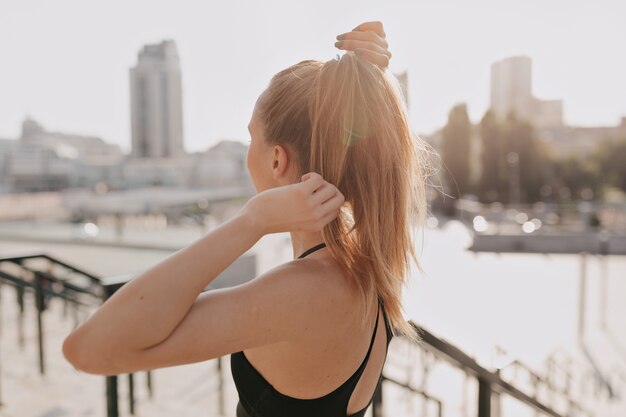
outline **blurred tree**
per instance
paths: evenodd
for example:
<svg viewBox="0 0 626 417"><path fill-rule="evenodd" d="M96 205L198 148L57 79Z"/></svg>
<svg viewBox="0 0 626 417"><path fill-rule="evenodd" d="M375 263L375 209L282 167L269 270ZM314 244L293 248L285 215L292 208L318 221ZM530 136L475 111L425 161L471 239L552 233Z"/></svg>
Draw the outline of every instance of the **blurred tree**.
<svg viewBox="0 0 626 417"><path fill-rule="evenodd" d="M506 170L504 148L502 141L502 129L494 113L489 109L483 117L480 123L480 134L482 145L481 163L482 167L481 172L481 177L477 188L480 197L482 201L487 202L501 201L503 197L502 192L505 187L506 179Z"/></svg>
<svg viewBox="0 0 626 417"><path fill-rule="evenodd" d="M442 159L444 164L447 192L454 197L459 197L469 191L469 181L470 171L469 167L470 159L470 150L471 124L467 112L467 108L465 103L461 103L454 106L449 113L448 121L442 132Z"/></svg>
<svg viewBox="0 0 626 417"><path fill-rule="evenodd" d="M509 201L514 200L527 203L539 201L541 197L540 189L545 182L545 174L548 161L547 151L540 141L536 138L533 126L529 122L518 119L514 113L510 113L505 121L503 129L503 144L505 148L505 157L509 166L507 174L509 178Z"/></svg>
<svg viewBox="0 0 626 417"><path fill-rule="evenodd" d="M626 137L621 138L609 138L601 142L594 153L593 158L598 168L598 174L601 176L603 184L617 187L626 192Z"/></svg>
<svg viewBox="0 0 626 417"><path fill-rule="evenodd" d="M533 126L525 121L518 119L514 113L510 113L505 121L499 121L491 111L486 111L480 123L480 134L482 146L481 163L481 177L476 187L481 201L489 203L496 201L507 203L532 203L544 199L557 201L601 198L604 189L615 187L626 193L626 137L618 138L608 138L601 142L590 156L570 156L563 158L550 154L548 145L537 138ZM450 119L444 131L443 155L449 154L445 161L459 183L459 188L467 183L459 181L461 169L464 165L455 159L459 154L450 155L459 140L463 117L462 108L455 108L450 114ZM447 152L445 146L446 140L448 144Z"/></svg>
<svg viewBox="0 0 626 417"><path fill-rule="evenodd" d="M556 160L552 163L555 169L555 176L557 180L556 187L561 188L566 187L574 200L580 199L583 195L585 190L591 190L591 197L600 195L600 179L598 176L596 164L594 160L584 160L578 157L571 156L560 160Z"/></svg>

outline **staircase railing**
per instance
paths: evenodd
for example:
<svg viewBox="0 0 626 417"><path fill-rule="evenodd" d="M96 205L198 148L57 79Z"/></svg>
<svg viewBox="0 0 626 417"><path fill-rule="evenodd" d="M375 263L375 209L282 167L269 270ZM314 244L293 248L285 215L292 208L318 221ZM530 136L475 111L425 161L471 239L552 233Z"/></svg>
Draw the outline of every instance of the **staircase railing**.
<svg viewBox="0 0 626 417"><path fill-rule="evenodd" d="M437 360L462 371L466 377L475 379L478 385L475 414L479 417L500 417L499 396L506 395L535 410L538 414L555 417L576 416L593 416L585 407L569 396L565 389L554 386L547 377L543 377L519 361L514 361L501 369L490 370L484 367L462 350L413 322L414 330L421 336L421 344L410 343L410 347L432 355ZM39 369L41 374L45 374L44 359L44 331L41 315L46 308L45 298L56 297L75 307L75 312L78 308L98 305L114 294L126 282L133 278L130 274L107 281L74 266L44 254L33 254L24 256L0 258L0 281L17 288L21 315L24 308L23 293L28 290L34 293L36 302L39 349ZM405 382L384 372L372 401L373 417L382 417L384 408L383 385L392 385L419 397L432 406L437 417L443 417L445 402L441 397L429 392L425 375L421 387L412 386L409 379ZM538 383L543 384L552 394L564 396L567 409L557 410L540 398L537 388L533 393L526 392L504 378L501 371L509 367L523 368ZM119 417L117 380L118 376L106 376L106 400L108 417ZM225 400L224 391L223 361L225 357L220 357L217 362L219 410L223 413ZM128 374L129 400L129 412L135 415L134 380L133 374ZM70 276L74 279L81 276L86 286L67 281ZM152 394L151 375L149 370L146 379L150 398ZM399 337L404 343L408 343L407 339ZM75 327L79 324L75 314ZM422 369L427 376L428 370Z"/></svg>

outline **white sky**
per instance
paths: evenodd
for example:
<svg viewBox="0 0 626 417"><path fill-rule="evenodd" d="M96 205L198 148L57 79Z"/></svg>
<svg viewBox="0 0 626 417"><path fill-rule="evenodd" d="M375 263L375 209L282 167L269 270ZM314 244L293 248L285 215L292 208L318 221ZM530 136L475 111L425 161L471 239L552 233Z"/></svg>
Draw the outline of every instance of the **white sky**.
<svg viewBox="0 0 626 417"><path fill-rule="evenodd" d="M274 73L303 59L331 60L337 52L333 45L337 34L350 30L363 20L383 20L392 53L391 71L409 70L410 119L414 129L422 133L432 131L444 124L449 110L456 102L467 102L472 121L478 121L489 104L489 64L507 56L525 54L533 59L533 92L539 99L563 98L565 122L576 125L615 125L626 112L626 1L526 0L336 1L325 0L223 1L219 2L134 0L130 1L0 0L0 137L13 138L19 136L21 122L27 113L51 130L96 135L130 150L128 68L134 65L141 45L171 38L177 42L183 75L185 147L189 151L202 150L226 137L247 142L247 123L256 98Z"/></svg>

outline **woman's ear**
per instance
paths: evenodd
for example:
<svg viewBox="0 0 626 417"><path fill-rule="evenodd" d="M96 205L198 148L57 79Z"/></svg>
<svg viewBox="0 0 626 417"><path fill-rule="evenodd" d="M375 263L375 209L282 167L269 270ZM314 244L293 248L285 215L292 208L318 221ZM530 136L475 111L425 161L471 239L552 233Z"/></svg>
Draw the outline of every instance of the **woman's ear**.
<svg viewBox="0 0 626 417"><path fill-rule="evenodd" d="M273 150L272 168L273 178L278 181L287 176L289 172L291 163L290 159L289 154L286 148L281 145L274 145Z"/></svg>

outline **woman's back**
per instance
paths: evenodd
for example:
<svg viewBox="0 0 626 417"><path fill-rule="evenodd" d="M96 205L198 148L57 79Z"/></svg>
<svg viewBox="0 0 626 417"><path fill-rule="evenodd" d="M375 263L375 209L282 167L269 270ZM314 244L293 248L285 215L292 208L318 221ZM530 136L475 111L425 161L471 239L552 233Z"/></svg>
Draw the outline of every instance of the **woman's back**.
<svg viewBox="0 0 626 417"><path fill-rule="evenodd" d="M231 357L231 369L240 398L237 417L258 416L335 416L339 417L363 415L380 380L391 332L383 305L379 302L379 309L367 322L367 328L359 327L362 318L345 313L358 311L355 304L359 299L349 287L337 266L329 259L312 259L298 261L308 274L313 270L319 275L319 279L328 279L330 292L341 295L345 302L337 306L336 321L327 323L324 334L313 334L305 340L264 346L235 353Z"/></svg>

